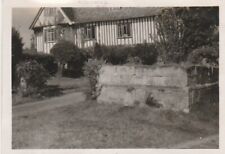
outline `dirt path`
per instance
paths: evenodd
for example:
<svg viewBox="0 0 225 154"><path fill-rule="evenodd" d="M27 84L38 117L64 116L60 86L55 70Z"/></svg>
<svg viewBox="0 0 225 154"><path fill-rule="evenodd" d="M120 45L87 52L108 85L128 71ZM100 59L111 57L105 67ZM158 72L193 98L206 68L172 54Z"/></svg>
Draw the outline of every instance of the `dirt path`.
<svg viewBox="0 0 225 154"><path fill-rule="evenodd" d="M201 138L194 140L189 141L182 143L176 145L169 148L176 149L190 149L188 148L192 149L194 148L199 149L209 148L207 149L213 148L211 149L220 148L218 147L219 145L219 135L213 135L203 138Z"/></svg>
<svg viewBox="0 0 225 154"><path fill-rule="evenodd" d="M46 100L39 101L34 103L19 105L12 108L13 117L17 116L28 115L37 112L53 109L57 107L59 107L69 105L74 103L78 103L85 100L86 99L86 95L84 93L80 92L75 92L77 93L71 93L63 96L51 98Z"/></svg>

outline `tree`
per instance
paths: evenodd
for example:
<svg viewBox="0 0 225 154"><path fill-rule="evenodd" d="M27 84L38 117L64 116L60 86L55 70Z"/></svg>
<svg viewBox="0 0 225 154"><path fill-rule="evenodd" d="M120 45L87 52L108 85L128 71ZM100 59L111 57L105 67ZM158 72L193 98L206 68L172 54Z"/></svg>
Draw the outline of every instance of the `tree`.
<svg viewBox="0 0 225 154"><path fill-rule="evenodd" d="M23 48L22 37L21 37L19 32L14 28L12 28L12 85L15 86L16 82L16 65L20 62L22 55Z"/></svg>
<svg viewBox="0 0 225 154"><path fill-rule="evenodd" d="M182 15L182 20L185 26L184 39L185 45L184 43L186 51L187 50L191 50L207 45L212 45L214 33L219 24L219 11L218 7L189 7L191 8L187 8L180 11Z"/></svg>
<svg viewBox="0 0 225 154"><path fill-rule="evenodd" d="M79 68L83 66L85 59L84 55L80 52L80 49L71 42L63 40L60 40L59 42L54 45L50 51L50 53L52 53L58 63L58 69L57 76L60 77L62 76L62 74L65 64L71 64L72 68L74 66L80 67Z"/></svg>
<svg viewBox="0 0 225 154"><path fill-rule="evenodd" d="M219 16L218 11L218 7L192 7L188 8L169 8L163 10L160 16L156 17L156 26L159 39L155 41L159 50L162 61L166 62L174 62L178 63L186 60L188 54L194 49L207 45L213 45L213 40L217 40L213 37L215 30L215 28L218 27Z"/></svg>

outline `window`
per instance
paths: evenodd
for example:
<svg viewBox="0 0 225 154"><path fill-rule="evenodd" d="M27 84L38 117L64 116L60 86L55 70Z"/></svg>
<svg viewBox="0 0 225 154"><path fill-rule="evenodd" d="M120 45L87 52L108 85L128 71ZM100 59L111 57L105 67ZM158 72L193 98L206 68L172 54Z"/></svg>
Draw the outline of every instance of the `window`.
<svg viewBox="0 0 225 154"><path fill-rule="evenodd" d="M56 40L56 29L54 28L48 28L50 29L46 29L45 32L45 42L55 42Z"/></svg>
<svg viewBox="0 0 225 154"><path fill-rule="evenodd" d="M84 33L85 35L85 39L89 39L87 40L91 39L95 39L95 26L88 26L90 27L85 27Z"/></svg>
<svg viewBox="0 0 225 154"><path fill-rule="evenodd" d="M131 37L131 29L130 31L131 27L130 23L125 22L127 23L122 23L118 25L118 36L119 38L126 37Z"/></svg>

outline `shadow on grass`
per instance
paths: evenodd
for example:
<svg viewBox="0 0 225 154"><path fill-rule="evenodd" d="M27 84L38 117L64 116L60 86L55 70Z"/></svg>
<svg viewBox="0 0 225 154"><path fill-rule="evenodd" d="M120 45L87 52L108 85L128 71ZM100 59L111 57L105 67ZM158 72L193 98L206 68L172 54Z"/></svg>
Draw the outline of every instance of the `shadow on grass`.
<svg viewBox="0 0 225 154"><path fill-rule="evenodd" d="M62 95L63 93L63 89L61 88L57 85L48 85L46 86L37 93L35 93L28 95L25 97L21 95L17 90L15 93L15 90L12 94L12 104L13 106L16 105L27 103L31 103L43 100L44 99L53 97Z"/></svg>
<svg viewBox="0 0 225 154"><path fill-rule="evenodd" d="M43 97L50 97L59 96L63 94L63 89L61 88L57 85L47 85L46 87L41 90L40 95Z"/></svg>

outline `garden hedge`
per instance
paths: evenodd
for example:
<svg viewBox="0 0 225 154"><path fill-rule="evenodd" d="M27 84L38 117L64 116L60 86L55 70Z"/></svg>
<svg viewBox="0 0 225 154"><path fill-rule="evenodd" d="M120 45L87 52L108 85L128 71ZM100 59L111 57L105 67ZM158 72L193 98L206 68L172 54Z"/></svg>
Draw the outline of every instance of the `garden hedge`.
<svg viewBox="0 0 225 154"><path fill-rule="evenodd" d="M50 75L55 75L57 71L57 64L53 56L48 54L32 53L23 53L22 58L23 61L27 61L34 60L38 62L39 64L43 65L43 67L47 70Z"/></svg>

